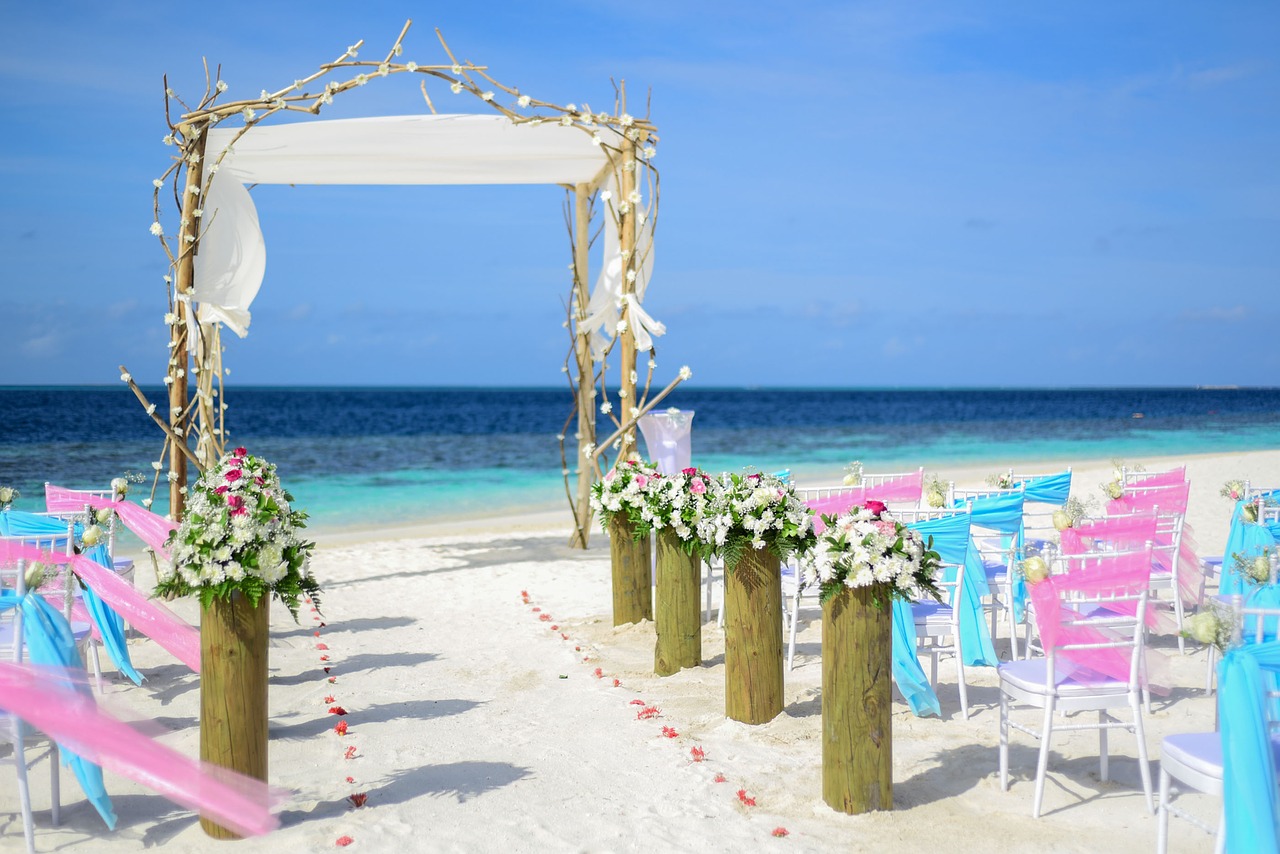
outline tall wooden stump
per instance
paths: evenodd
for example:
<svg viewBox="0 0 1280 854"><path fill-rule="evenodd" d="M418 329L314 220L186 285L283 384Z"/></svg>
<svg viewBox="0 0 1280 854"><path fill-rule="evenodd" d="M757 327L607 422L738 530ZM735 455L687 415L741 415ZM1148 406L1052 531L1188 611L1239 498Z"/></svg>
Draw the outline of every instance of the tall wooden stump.
<svg viewBox="0 0 1280 854"><path fill-rule="evenodd" d="M697 556L687 554L678 535L672 529L664 528L656 533L656 597L655 619L657 635L654 670L657 675L664 676L673 674L684 668L701 665L701 605L700 601L701 561Z"/></svg>
<svg viewBox="0 0 1280 854"><path fill-rule="evenodd" d="M856 588L843 591L823 605L822 648L823 798L830 807L850 814L892 809L891 654L892 650L892 608L875 608L868 588Z"/></svg>
<svg viewBox="0 0 1280 854"><path fill-rule="evenodd" d="M652 619L652 555L649 536L635 541L633 525L620 513L614 515L609 524L609 528L612 574L613 624L617 626Z"/></svg>
<svg viewBox="0 0 1280 854"><path fill-rule="evenodd" d="M266 782L268 771L268 700L267 687L269 598L265 597L255 607L238 591L230 601L215 600L201 612L201 711L200 756L202 760ZM200 825L209 836L220 839L237 839L238 835L202 816Z"/></svg>
<svg viewBox="0 0 1280 854"><path fill-rule="evenodd" d="M726 566L725 591L725 705L727 718L750 724L767 723L783 710L783 667L780 563L777 557L764 550L746 549L735 567Z"/></svg>

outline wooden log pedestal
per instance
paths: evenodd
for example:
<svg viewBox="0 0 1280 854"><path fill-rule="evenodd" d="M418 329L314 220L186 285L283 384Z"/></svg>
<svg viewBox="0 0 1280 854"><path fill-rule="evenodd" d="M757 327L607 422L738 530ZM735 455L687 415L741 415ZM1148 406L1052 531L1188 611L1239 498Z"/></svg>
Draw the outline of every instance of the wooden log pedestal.
<svg viewBox="0 0 1280 854"><path fill-rule="evenodd" d="M869 588L845 589L823 605L822 646L822 784L824 801L834 809L850 814L892 809L891 661L892 649L892 606L874 607Z"/></svg>
<svg viewBox="0 0 1280 854"><path fill-rule="evenodd" d="M735 566L725 566L725 714L730 719L753 725L765 723L776 717L783 709L783 665L780 560L766 550L746 549Z"/></svg>
<svg viewBox="0 0 1280 854"><path fill-rule="evenodd" d="M269 596L264 596L255 607L238 591L229 600L215 600L201 612L201 696L200 759L265 782L268 774L268 682ZM239 839L239 835L202 816L199 823L207 835L218 839Z"/></svg>
<svg viewBox="0 0 1280 854"><path fill-rule="evenodd" d="M701 561L697 556L686 554L681 540L673 529L665 528L656 532L656 587L655 620L657 636L654 671L659 676L671 675L684 668L695 667L701 665L701 605L700 601Z"/></svg>
<svg viewBox="0 0 1280 854"><path fill-rule="evenodd" d="M616 513L608 523L612 571L613 626L618 626L652 619L652 554L649 537L645 536L637 541L634 536L634 528L622 513Z"/></svg>

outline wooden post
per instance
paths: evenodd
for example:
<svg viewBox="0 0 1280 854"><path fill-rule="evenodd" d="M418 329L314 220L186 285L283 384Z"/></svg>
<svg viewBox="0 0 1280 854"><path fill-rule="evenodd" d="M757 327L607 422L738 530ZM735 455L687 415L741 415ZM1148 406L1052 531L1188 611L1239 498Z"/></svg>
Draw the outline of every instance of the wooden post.
<svg viewBox="0 0 1280 854"><path fill-rule="evenodd" d="M180 440L185 442L188 435L188 379L191 332L197 322L194 309L189 300L178 300L177 297L190 295L194 288L194 258L199 241L187 242L187 235L198 238L200 221L193 213L202 205L201 195L189 188L202 189L203 160L207 137L207 126L203 124L183 126L184 135L190 141L184 149L186 178L182 199L176 251L177 264L174 273L174 313L179 320L171 327L171 363L166 374L173 380L169 386L169 425ZM175 448L170 451L169 469L177 478L170 481L170 513L174 522L181 521L186 496L179 490L187 484L187 458L181 451Z"/></svg>
<svg viewBox="0 0 1280 854"><path fill-rule="evenodd" d="M726 568L725 595L725 708L727 718L750 724L767 723L783 710L783 662L780 564L777 557L767 551L747 548L735 566Z"/></svg>
<svg viewBox="0 0 1280 854"><path fill-rule="evenodd" d="M890 606L875 608L868 588L853 588L841 592L823 605L822 652L823 799L834 809L851 814L892 809L891 659L892 651L892 614Z"/></svg>
<svg viewBox="0 0 1280 854"><path fill-rule="evenodd" d="M683 668L701 665L701 606L700 602L701 562L698 556L687 554L678 535L670 527L656 531L656 587L655 620L657 635L654 672L661 676L671 675Z"/></svg>
<svg viewBox="0 0 1280 854"><path fill-rule="evenodd" d="M594 459L588 457L588 450L595 442L594 368L590 346L590 330L584 327L589 297L589 251L590 233L589 204L592 187L587 184L577 184L574 188L574 269L575 273L574 288L576 307L574 314L575 353L578 376L577 391L577 503L575 513L575 528L570 541L570 547L586 549L591 521L590 490L595 478Z"/></svg>
<svg viewBox="0 0 1280 854"><path fill-rule="evenodd" d="M617 626L652 619L651 556L650 538L646 536L637 541L634 537L634 528L622 513L613 516L608 526L609 530L612 572L613 625Z"/></svg>
<svg viewBox="0 0 1280 854"><path fill-rule="evenodd" d="M255 607L238 591L229 601L215 600L202 611L200 700L201 704L200 759L266 782L268 773L268 675L269 598L263 597ZM239 838L235 833L202 816L201 826L209 836L221 839Z"/></svg>

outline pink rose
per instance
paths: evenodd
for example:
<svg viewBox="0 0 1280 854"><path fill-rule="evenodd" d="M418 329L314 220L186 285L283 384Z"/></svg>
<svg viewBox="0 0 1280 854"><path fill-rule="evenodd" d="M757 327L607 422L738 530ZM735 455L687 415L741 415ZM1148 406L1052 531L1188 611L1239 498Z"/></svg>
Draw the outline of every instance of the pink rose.
<svg viewBox="0 0 1280 854"><path fill-rule="evenodd" d="M242 477L242 472L238 469L233 468L227 471L224 476L228 483L234 483Z"/></svg>
<svg viewBox="0 0 1280 854"><path fill-rule="evenodd" d="M617 469L610 469L610 471L605 475L604 480L605 483L610 483L614 478Z"/></svg>
<svg viewBox="0 0 1280 854"><path fill-rule="evenodd" d="M219 486L215 488L214 492L221 495L228 491L228 486L224 485Z"/></svg>
<svg viewBox="0 0 1280 854"><path fill-rule="evenodd" d="M879 532L886 537L892 537L896 535L896 526L894 522L889 520L877 520L874 524Z"/></svg>
<svg viewBox="0 0 1280 854"><path fill-rule="evenodd" d="M681 472L684 476L691 477L697 475L697 469L693 467L685 468Z"/></svg>
<svg viewBox="0 0 1280 854"><path fill-rule="evenodd" d="M872 499L864 502L865 509L877 517L886 511L887 507L883 502Z"/></svg>
<svg viewBox="0 0 1280 854"><path fill-rule="evenodd" d="M236 457L229 457L226 462L228 466L235 468L239 468L243 466L243 459Z"/></svg>
<svg viewBox="0 0 1280 854"><path fill-rule="evenodd" d="M226 504L233 510L244 507L244 498L238 495L226 495Z"/></svg>
<svg viewBox="0 0 1280 854"><path fill-rule="evenodd" d="M636 476L635 481L638 487L642 489L646 486L648 482L648 478L641 474Z"/></svg>
<svg viewBox="0 0 1280 854"><path fill-rule="evenodd" d="M247 449L243 446L235 448L234 452L234 456L241 458L247 456Z"/></svg>
<svg viewBox="0 0 1280 854"><path fill-rule="evenodd" d="M707 488L703 480L699 478L694 478L690 484L690 491L694 494L700 495L705 493Z"/></svg>

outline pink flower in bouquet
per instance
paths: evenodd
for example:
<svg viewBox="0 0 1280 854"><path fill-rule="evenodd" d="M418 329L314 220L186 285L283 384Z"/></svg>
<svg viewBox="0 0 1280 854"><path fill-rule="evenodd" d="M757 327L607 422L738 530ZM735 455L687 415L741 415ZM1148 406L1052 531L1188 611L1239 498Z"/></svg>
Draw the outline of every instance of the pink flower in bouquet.
<svg viewBox="0 0 1280 854"><path fill-rule="evenodd" d="M220 485L213 490L217 494L224 494L228 491L229 487L225 485Z"/></svg>
<svg viewBox="0 0 1280 854"><path fill-rule="evenodd" d="M692 467L682 469L681 473L685 476L690 477L696 476L698 472L697 468Z"/></svg>
<svg viewBox="0 0 1280 854"><path fill-rule="evenodd" d="M700 478L694 478L690 484L690 492L696 495L700 495L705 493L707 489L705 481Z"/></svg>
<svg viewBox="0 0 1280 854"><path fill-rule="evenodd" d="M875 526L879 532L887 537L891 537L896 535L897 528L894 522L887 520L878 520L874 522Z"/></svg>
<svg viewBox="0 0 1280 854"><path fill-rule="evenodd" d="M603 479L603 483L611 483L614 478L617 469L610 469Z"/></svg>
<svg viewBox="0 0 1280 854"><path fill-rule="evenodd" d="M235 448L234 452L234 456L241 458L247 456L247 449L243 446Z"/></svg>
<svg viewBox="0 0 1280 854"><path fill-rule="evenodd" d="M244 498L238 495L228 494L226 496L226 505L233 510L233 511L244 506Z"/></svg>
<svg viewBox="0 0 1280 854"><path fill-rule="evenodd" d="M887 510L887 506L881 501L871 499L864 502L864 508L877 517Z"/></svg>
<svg viewBox="0 0 1280 854"><path fill-rule="evenodd" d="M241 468L243 465L243 459L236 457L231 457L226 460L227 465L236 468Z"/></svg>
<svg viewBox="0 0 1280 854"><path fill-rule="evenodd" d="M238 469L232 468L225 473L224 478L229 483L234 483L242 477L242 471Z"/></svg>
<svg viewBox="0 0 1280 854"><path fill-rule="evenodd" d="M648 484L649 480L645 475L641 474L635 477L635 482L638 488L643 489Z"/></svg>

